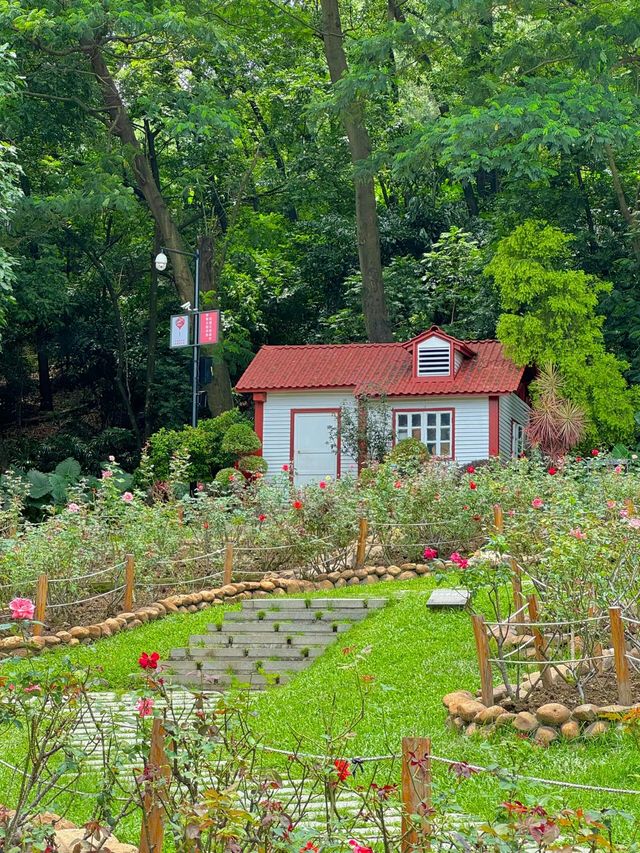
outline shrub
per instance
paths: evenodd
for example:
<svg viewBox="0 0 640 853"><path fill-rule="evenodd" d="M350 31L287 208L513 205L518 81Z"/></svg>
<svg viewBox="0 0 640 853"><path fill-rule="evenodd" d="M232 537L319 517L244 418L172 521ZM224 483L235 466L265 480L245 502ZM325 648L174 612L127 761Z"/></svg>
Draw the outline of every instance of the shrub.
<svg viewBox="0 0 640 853"><path fill-rule="evenodd" d="M238 462L238 467L243 473L252 474L258 473L263 474L268 470L268 465L265 459L261 456L257 456L246 456L241 458Z"/></svg>
<svg viewBox="0 0 640 853"><path fill-rule="evenodd" d="M222 448L223 452L239 456L244 456L260 450L262 446L260 439L248 423L238 423L233 425L226 431L222 441Z"/></svg>
<svg viewBox="0 0 640 853"><path fill-rule="evenodd" d="M215 481L220 484L227 486L232 482L234 478L238 478L240 476L239 472L235 468L229 467L225 467L217 472L215 476Z"/></svg>
<svg viewBox="0 0 640 853"><path fill-rule="evenodd" d="M168 480L171 460L178 452L189 456L188 475L190 481L209 481L217 471L232 464L235 456L223 447L223 439L230 428L241 426L252 433L250 425L236 408L211 419L203 421L196 427L187 426L180 430L170 430L162 428L149 439L146 457L141 466L143 473L150 472L154 480Z"/></svg>
<svg viewBox="0 0 640 853"><path fill-rule="evenodd" d="M429 452L425 444L414 438L408 438L400 441L393 447L388 456L388 461L394 465L400 471L409 473L418 469L429 460Z"/></svg>

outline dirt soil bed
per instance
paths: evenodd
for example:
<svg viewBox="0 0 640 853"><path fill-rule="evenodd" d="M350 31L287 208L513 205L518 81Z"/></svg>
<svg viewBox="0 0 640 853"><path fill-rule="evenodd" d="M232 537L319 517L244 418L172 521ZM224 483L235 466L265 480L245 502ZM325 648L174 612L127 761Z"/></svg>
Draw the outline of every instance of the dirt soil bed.
<svg viewBox="0 0 640 853"><path fill-rule="evenodd" d="M600 706L614 705L618 704L618 694L615 673L607 672L595 676L583 685L584 698L581 697L576 687L558 678L550 691L540 685L524 700L516 701L509 709L517 712L524 711L530 711L534 712L545 703L560 703L571 709L583 704L588 703ZM630 680L635 704L640 702L640 674L632 672Z"/></svg>

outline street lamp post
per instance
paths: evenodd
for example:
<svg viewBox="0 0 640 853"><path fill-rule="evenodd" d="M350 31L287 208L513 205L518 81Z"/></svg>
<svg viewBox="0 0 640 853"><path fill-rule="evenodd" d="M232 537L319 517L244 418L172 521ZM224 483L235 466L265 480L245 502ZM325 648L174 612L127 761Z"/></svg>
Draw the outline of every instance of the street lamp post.
<svg viewBox="0 0 640 853"><path fill-rule="evenodd" d="M193 427L197 427L198 417L198 384L199 362L199 330L198 325L200 270L200 251L188 252L170 248L162 247L155 259L156 270L163 272L166 268L168 263L166 252L183 255L195 259L194 303L193 307L189 306L188 310L193 311L194 320L192 366L192 415L191 422Z"/></svg>

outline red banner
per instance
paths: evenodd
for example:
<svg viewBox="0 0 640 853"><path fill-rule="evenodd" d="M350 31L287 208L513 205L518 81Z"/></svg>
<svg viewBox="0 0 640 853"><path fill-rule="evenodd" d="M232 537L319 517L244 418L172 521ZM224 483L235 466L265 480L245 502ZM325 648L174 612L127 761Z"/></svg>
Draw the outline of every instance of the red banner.
<svg viewBox="0 0 640 853"><path fill-rule="evenodd" d="M199 313L199 334L198 343L202 345L211 344L218 343L219 333L220 314L219 310L213 310L209 311L204 311Z"/></svg>

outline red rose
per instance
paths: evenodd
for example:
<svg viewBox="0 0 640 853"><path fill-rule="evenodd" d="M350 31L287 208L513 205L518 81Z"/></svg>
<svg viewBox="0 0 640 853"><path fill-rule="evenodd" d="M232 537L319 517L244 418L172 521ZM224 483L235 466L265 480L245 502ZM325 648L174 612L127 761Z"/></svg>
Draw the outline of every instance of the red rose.
<svg viewBox="0 0 640 853"><path fill-rule="evenodd" d="M264 514L260 514L258 517L258 521L260 522L264 522L266 520L267 516Z"/></svg>
<svg viewBox="0 0 640 853"><path fill-rule="evenodd" d="M550 475L554 475L557 473L557 469L553 466L548 469L548 474Z"/></svg>
<svg viewBox="0 0 640 853"><path fill-rule="evenodd" d="M328 484L324 481L320 481L319 484L318 483L320 489L326 489L327 485Z"/></svg>
<svg viewBox="0 0 640 853"><path fill-rule="evenodd" d="M429 560L435 559L438 555L438 551L435 549L427 547L424 551L424 559Z"/></svg>
<svg viewBox="0 0 640 853"><path fill-rule="evenodd" d="M300 500L296 500L292 502L292 508L298 511L302 509L303 508L303 504Z"/></svg>
<svg viewBox="0 0 640 853"><path fill-rule="evenodd" d="M477 488L477 483L473 481L470 481L469 486L471 490L476 490Z"/></svg>
<svg viewBox="0 0 640 853"><path fill-rule="evenodd" d="M600 451L596 448L593 448L591 452L592 457L596 457L599 456Z"/></svg>
<svg viewBox="0 0 640 853"><path fill-rule="evenodd" d="M343 759L336 759L334 762L334 767L337 773L339 781L344 781L351 775L350 766L350 761Z"/></svg>
<svg viewBox="0 0 640 853"><path fill-rule="evenodd" d="M283 463L281 471L288 472L289 470L289 466L288 464L284 464Z"/></svg>
<svg viewBox="0 0 640 853"><path fill-rule="evenodd" d="M160 658L159 653L153 651L150 655L146 652L142 652L138 660L138 663L143 670L153 670L157 669L158 662Z"/></svg>
<svg viewBox="0 0 640 853"><path fill-rule="evenodd" d="M395 481L394 486L394 488L398 489L402 488L402 482L398 480L399 481Z"/></svg>
<svg viewBox="0 0 640 853"><path fill-rule="evenodd" d="M467 470L467 473L471 474L475 473L476 468L472 465L469 465L466 470Z"/></svg>

